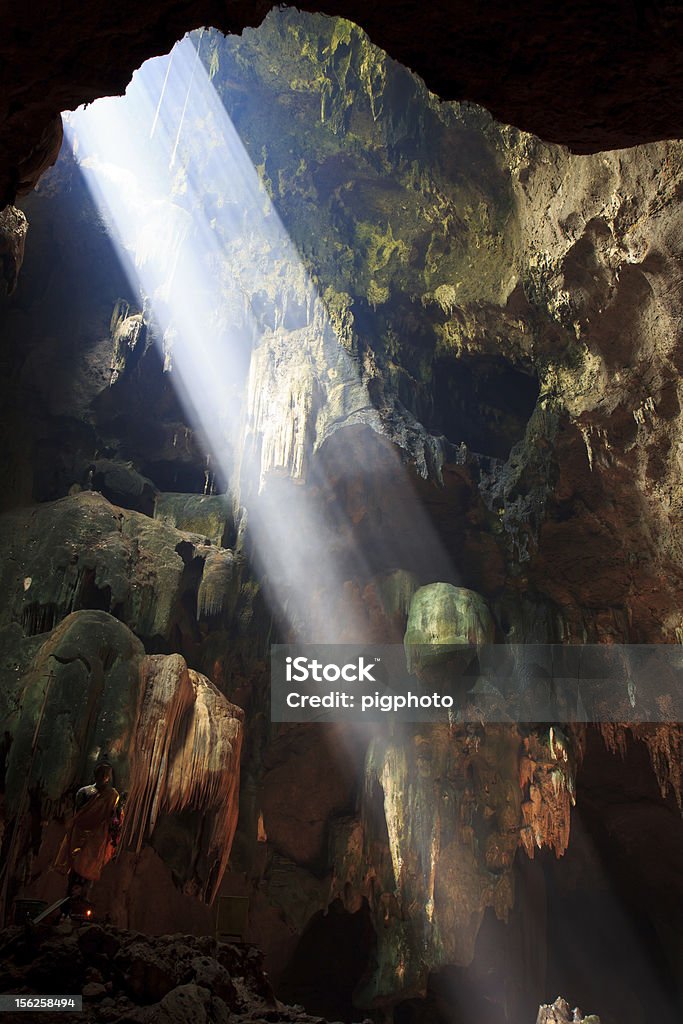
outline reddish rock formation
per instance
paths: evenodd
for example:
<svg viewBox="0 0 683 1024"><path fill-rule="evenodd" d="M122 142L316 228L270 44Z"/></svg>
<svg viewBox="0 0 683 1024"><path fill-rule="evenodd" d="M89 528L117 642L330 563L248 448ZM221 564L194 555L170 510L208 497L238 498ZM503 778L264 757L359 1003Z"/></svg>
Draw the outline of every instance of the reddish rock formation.
<svg viewBox="0 0 683 1024"><path fill-rule="evenodd" d="M568 1003L563 998L559 997L552 1005L545 1005L540 1007L536 1024L600 1024L599 1018L594 1015L583 1016L577 1008L571 1009Z"/></svg>

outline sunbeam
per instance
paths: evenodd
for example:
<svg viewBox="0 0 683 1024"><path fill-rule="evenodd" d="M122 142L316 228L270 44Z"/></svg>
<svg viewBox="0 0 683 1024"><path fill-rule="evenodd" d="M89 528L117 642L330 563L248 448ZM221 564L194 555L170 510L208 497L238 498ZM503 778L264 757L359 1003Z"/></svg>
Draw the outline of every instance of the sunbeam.
<svg viewBox="0 0 683 1024"><path fill-rule="evenodd" d="M384 423L373 405L355 354L343 344L314 285L215 90L202 61L203 32L178 42L169 56L149 61L136 73L124 97L104 99L66 116L66 134L102 217L120 251L132 288L138 293L187 412L205 442L218 482L231 481L246 512L250 543L266 579L275 614L290 636L324 642L368 639L365 616L357 601L345 600L344 582L351 578L368 579L372 572L346 512L331 500L333 490L357 468L358 446L335 445L334 488L318 451L339 429L360 424L381 436ZM384 445L382 466L407 526L429 566L439 566L441 579L455 579L452 567L415 495L397 452ZM404 565L403 539L384 537L384 564L399 569ZM352 542L342 552L339 534ZM287 322L286 342L279 328Z"/></svg>

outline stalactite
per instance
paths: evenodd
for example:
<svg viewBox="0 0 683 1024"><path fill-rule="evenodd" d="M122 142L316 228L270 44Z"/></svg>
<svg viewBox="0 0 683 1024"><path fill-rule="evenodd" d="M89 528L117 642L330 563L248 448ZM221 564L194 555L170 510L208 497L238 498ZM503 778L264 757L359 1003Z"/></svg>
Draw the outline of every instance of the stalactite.
<svg viewBox="0 0 683 1024"><path fill-rule="evenodd" d="M144 697L136 730L136 742L131 765L131 782L124 838L139 851L147 832L154 827L160 803L165 795L169 757L175 741L179 723L192 706L196 695L184 659L179 655L148 657L143 664Z"/></svg>
<svg viewBox="0 0 683 1024"><path fill-rule="evenodd" d="M227 549L210 550L205 560L202 578L198 591L197 614L198 619L208 618L221 614L231 602L236 587L239 583L236 560L233 552Z"/></svg>
<svg viewBox="0 0 683 1024"><path fill-rule="evenodd" d="M602 738L609 751L624 757L626 753L629 733L634 740L643 742L646 746L663 800L667 797L669 791L673 792L679 807L683 813L683 725L672 723L648 723L631 725L610 723L601 723L599 727Z"/></svg>
<svg viewBox="0 0 683 1024"><path fill-rule="evenodd" d="M243 714L222 695L207 678L189 669L181 655L147 656L143 664L144 695L136 729L131 768L131 783L123 841L139 851L144 840L152 834L160 815L179 813L188 809L201 810L208 825L203 836L206 858L210 866L203 883L202 895L209 903L214 899L227 864L237 822L239 789L239 772Z"/></svg>
<svg viewBox="0 0 683 1024"><path fill-rule="evenodd" d="M206 856L210 866L203 895L208 902L213 901L226 868L237 824L239 795L240 759L243 714L224 697L210 681L196 672L189 670L189 677L193 687L195 699L191 714L186 715L171 751L167 774L164 805L170 814L189 808L200 808L211 823L207 838Z"/></svg>
<svg viewBox="0 0 683 1024"><path fill-rule="evenodd" d="M520 830L520 842L528 856L533 859L536 848L550 847L559 858L566 852L569 844L571 821L571 810L575 803L575 782L577 766L581 759L582 747L580 739L573 737L571 745L551 727L546 736L536 731L524 738L519 770L519 784L526 798L522 804L523 826Z"/></svg>

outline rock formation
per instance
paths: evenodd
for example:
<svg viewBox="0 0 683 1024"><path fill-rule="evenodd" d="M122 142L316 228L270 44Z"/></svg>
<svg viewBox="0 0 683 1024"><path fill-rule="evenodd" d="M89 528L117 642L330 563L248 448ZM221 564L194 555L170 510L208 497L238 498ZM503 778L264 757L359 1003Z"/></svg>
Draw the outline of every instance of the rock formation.
<svg viewBox="0 0 683 1024"><path fill-rule="evenodd" d="M571 1024L600 1024L599 1018L594 1015L583 1016L576 1008L572 1011L566 1001L560 997L551 1005L540 1006L537 1024Z"/></svg>

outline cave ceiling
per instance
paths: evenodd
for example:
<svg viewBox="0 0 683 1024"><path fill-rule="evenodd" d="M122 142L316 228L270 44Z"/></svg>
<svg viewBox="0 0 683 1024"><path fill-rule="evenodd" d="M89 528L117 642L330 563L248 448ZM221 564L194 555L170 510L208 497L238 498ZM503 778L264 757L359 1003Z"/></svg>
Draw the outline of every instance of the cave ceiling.
<svg viewBox="0 0 683 1024"><path fill-rule="evenodd" d="M583 154L683 135L683 120L679 100L682 78L683 15L679 5L662 3L576 3L565 5L531 0L518 5L441 2L427 5L343 2L299 6L350 19L365 28L373 42L423 78L430 89L444 99L466 99L482 104L498 118ZM262 2L221 3L216 0L175 0L111 5L73 1L60 5L6 5L0 48L0 201L11 201L17 190L26 191L53 157L59 142L58 113L103 95L121 93L136 68L148 57L166 52L188 30L209 24L229 34L260 22L272 5Z"/></svg>

